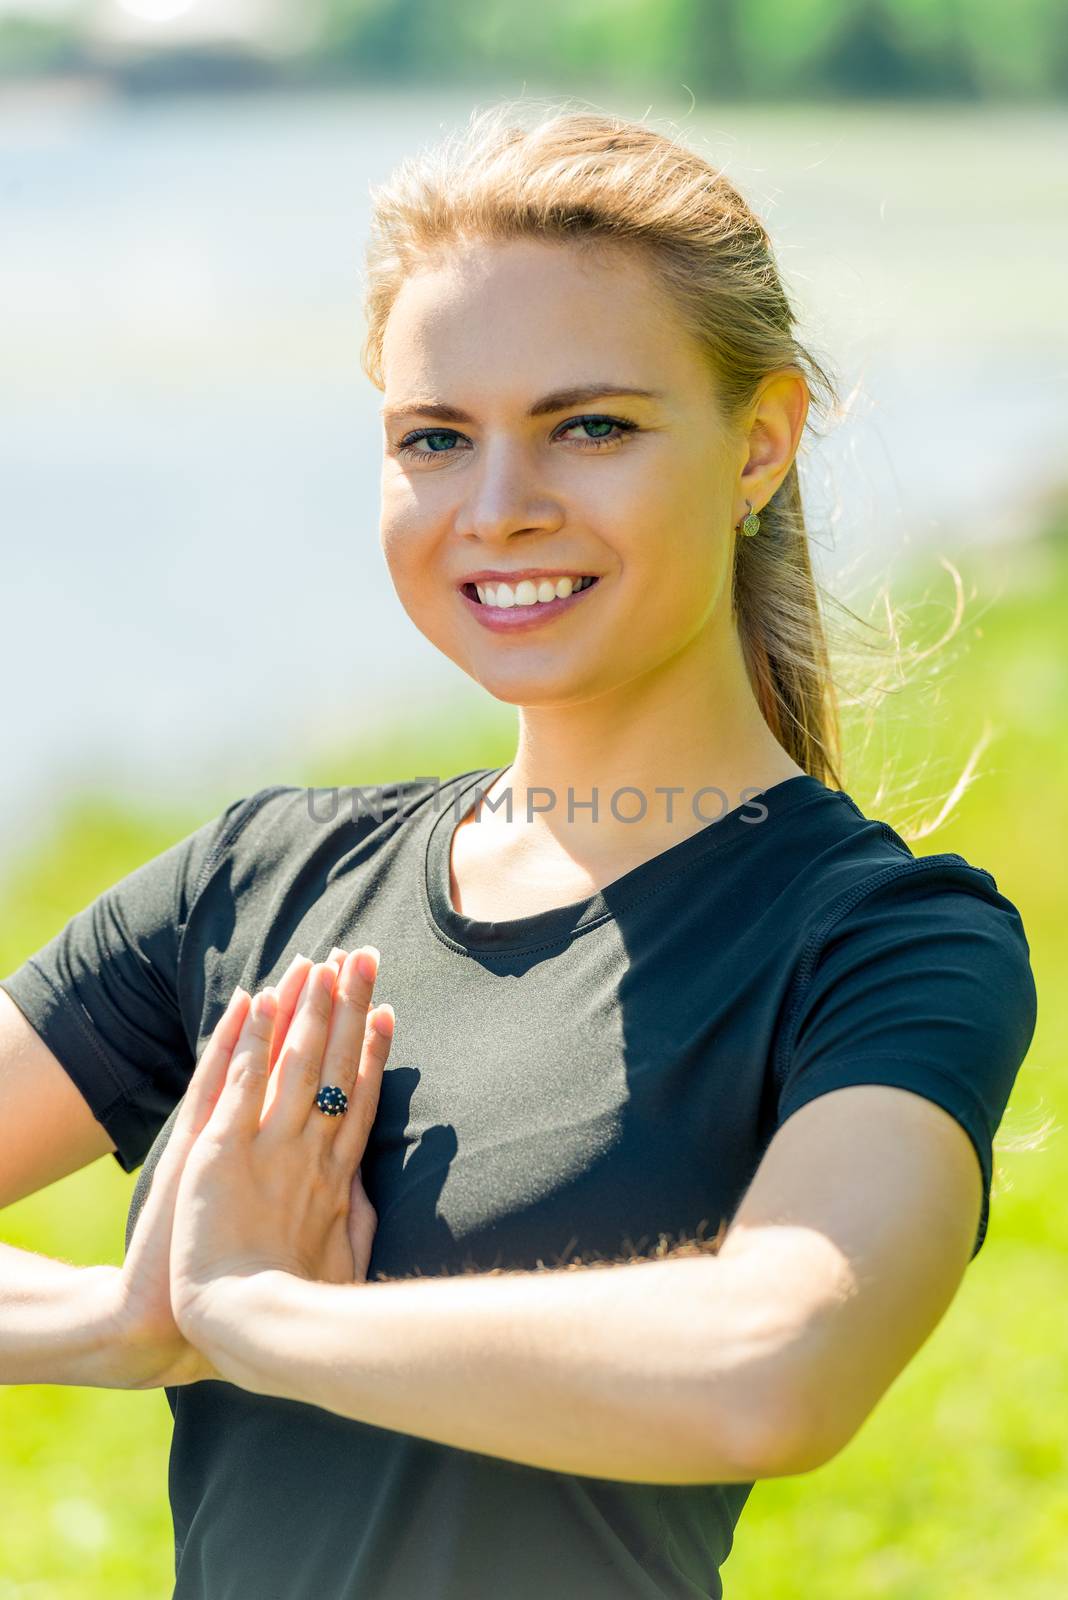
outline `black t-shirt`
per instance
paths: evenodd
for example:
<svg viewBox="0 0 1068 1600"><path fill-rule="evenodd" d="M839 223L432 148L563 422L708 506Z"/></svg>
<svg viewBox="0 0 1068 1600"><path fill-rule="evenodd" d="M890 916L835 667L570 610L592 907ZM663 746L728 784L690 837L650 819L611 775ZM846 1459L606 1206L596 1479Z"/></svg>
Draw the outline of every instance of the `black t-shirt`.
<svg viewBox="0 0 1068 1600"><path fill-rule="evenodd" d="M449 891L450 833L503 768L353 791L274 786L243 799L103 893L3 983L112 1135L124 1171L142 1164L128 1220L127 1242L191 1070L236 984L251 992L278 981L295 952L322 961L333 947L375 943L383 956L376 996L394 1003L397 1027L362 1173L379 1218L369 1278L535 1265L654 1249L659 1238L711 1237L737 1207L775 1130L805 1102L845 1084L892 1084L936 1102L967 1130L982 1170L983 1204L973 1257L986 1235L993 1138L1035 1029L1036 996L1022 919L989 873L950 853L917 858L888 824L866 818L851 798L804 774L778 783L580 902L503 922L478 922L456 912ZM175 1421L169 1482L176 1537L176 1600L582 1600L721 1596L719 1573L752 1484L642 1485L541 1470L345 1419L320 1408L208 1381L166 1390Z"/></svg>

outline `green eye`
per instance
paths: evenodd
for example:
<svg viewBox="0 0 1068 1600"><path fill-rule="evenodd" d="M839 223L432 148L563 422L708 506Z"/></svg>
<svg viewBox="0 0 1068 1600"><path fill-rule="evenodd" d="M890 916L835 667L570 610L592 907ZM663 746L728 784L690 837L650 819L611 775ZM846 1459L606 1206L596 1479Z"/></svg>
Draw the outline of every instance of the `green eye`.
<svg viewBox="0 0 1068 1600"><path fill-rule="evenodd" d="M627 420L601 415L591 415L573 419L563 425L561 432L567 432L575 428L605 427L616 432L615 438L608 434L587 435L586 439L577 441L581 446L595 448L602 443L614 443L625 434L636 431L637 425Z"/></svg>
<svg viewBox="0 0 1068 1600"><path fill-rule="evenodd" d="M397 446L400 453L411 455L424 456L430 454L449 453L449 450L439 450L433 446L430 450L415 450L415 444L424 439L428 441L437 440L454 440L460 436L451 430L421 430L408 436Z"/></svg>
<svg viewBox="0 0 1068 1600"><path fill-rule="evenodd" d="M629 420L598 414L570 419L558 428L554 437L561 437L576 428L603 428L609 431L571 441L584 449L597 449L604 445L615 445L628 434L639 431L637 424ZM432 455L454 453L455 442L466 437L454 430L424 428L408 434L396 446L398 453L413 458L426 458ZM429 448L417 448L425 440Z"/></svg>

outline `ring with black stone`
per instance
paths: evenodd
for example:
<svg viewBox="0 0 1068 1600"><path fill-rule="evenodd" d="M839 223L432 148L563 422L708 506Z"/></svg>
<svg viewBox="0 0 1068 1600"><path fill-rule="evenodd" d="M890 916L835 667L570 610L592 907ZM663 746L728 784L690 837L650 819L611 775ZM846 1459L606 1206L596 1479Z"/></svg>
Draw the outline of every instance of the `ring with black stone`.
<svg viewBox="0 0 1068 1600"><path fill-rule="evenodd" d="M341 1088L334 1086L322 1086L318 1092L315 1103L318 1108L327 1116L339 1116L347 1110L348 1104L348 1099L345 1093Z"/></svg>

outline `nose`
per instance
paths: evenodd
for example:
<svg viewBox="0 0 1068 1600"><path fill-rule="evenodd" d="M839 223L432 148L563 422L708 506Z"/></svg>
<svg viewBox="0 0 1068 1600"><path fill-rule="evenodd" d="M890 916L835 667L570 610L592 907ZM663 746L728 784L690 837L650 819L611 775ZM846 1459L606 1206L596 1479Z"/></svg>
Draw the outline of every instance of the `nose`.
<svg viewBox="0 0 1068 1600"><path fill-rule="evenodd" d="M528 454L517 444L500 440L485 445L477 462L463 475L462 494L454 519L457 534L488 543L505 542L515 533L557 530L564 521L563 507L547 490Z"/></svg>

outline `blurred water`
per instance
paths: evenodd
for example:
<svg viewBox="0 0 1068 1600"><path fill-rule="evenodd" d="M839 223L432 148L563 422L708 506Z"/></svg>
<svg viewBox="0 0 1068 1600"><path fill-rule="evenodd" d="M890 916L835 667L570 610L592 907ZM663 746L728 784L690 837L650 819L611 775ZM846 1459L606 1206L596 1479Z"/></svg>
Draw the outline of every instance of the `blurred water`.
<svg viewBox="0 0 1068 1600"><path fill-rule="evenodd" d="M395 598L378 546L379 397L359 372L359 268L369 209L368 189L400 159L465 119L473 98L346 94L119 101L94 93L9 91L0 108L0 503L3 550L3 781L0 785L0 858L12 856L67 792L88 781L137 800L232 796L269 781L294 781L303 752L338 734L455 692L467 681L418 634ZM802 469L821 573L840 590L914 546L935 551L1026 530L1037 498L1062 467L1068 369L1068 326L1061 273L1068 251L1068 121L1063 112L735 108L692 112L655 104L648 120L676 127L726 168L768 222L811 340L851 400L844 421L803 456ZM610 109L641 117L648 107L614 102Z"/></svg>

